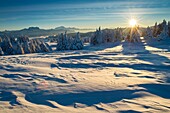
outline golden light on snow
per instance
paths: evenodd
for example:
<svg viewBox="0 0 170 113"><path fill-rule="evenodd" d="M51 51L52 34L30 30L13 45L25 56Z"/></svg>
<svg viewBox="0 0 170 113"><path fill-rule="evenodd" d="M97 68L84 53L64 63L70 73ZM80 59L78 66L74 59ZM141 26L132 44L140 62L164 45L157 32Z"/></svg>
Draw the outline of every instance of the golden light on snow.
<svg viewBox="0 0 170 113"><path fill-rule="evenodd" d="M130 25L130 26L134 27L137 23L138 22L134 19L131 19L129 23Z"/></svg>

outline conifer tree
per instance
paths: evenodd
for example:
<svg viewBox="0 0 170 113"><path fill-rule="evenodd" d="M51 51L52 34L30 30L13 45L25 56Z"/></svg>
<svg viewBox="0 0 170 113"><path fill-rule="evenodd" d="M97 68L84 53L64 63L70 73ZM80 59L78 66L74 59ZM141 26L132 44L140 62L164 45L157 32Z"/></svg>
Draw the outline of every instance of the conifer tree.
<svg viewBox="0 0 170 113"><path fill-rule="evenodd" d="M80 32L76 33L76 36L72 41L70 48L72 50L78 50L83 49L83 43L80 38L80 33L78 33Z"/></svg>
<svg viewBox="0 0 170 113"><path fill-rule="evenodd" d="M153 26L153 32L152 36L157 37L157 34L158 26L156 21L154 28Z"/></svg>
<svg viewBox="0 0 170 113"><path fill-rule="evenodd" d="M168 35L170 38L170 20L168 23Z"/></svg>
<svg viewBox="0 0 170 113"><path fill-rule="evenodd" d="M146 30L146 36L144 38L147 40L149 40L153 38L153 34L151 28L148 26Z"/></svg>
<svg viewBox="0 0 170 113"><path fill-rule="evenodd" d="M0 48L0 56L4 55L4 53L1 47Z"/></svg>
<svg viewBox="0 0 170 113"><path fill-rule="evenodd" d="M98 30L97 28L96 31L91 38L91 44L93 45L97 45L102 43L103 41L103 36L100 26Z"/></svg>

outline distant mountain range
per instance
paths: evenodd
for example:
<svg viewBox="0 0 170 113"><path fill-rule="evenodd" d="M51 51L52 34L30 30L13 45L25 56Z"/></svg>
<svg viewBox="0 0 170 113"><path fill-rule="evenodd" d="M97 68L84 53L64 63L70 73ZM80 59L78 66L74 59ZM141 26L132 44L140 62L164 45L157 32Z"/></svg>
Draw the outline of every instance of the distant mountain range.
<svg viewBox="0 0 170 113"><path fill-rule="evenodd" d="M4 34L8 36L23 36L34 37L45 36L56 35L60 33L65 33L63 32L67 31L67 33L74 33L78 31L87 30L87 31L89 30L93 30L91 29L81 29L73 27L69 27L59 26L61 27L57 27L53 29L42 29L38 27L31 27L20 30L6 31L8 30L4 31L2 31L1 30L0 35L4 35Z"/></svg>

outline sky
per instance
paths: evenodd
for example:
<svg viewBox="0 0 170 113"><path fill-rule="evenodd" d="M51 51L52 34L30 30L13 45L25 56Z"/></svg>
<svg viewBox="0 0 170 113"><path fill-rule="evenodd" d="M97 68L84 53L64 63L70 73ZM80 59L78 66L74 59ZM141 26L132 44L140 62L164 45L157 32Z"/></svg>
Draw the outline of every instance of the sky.
<svg viewBox="0 0 170 113"><path fill-rule="evenodd" d="M90 28L94 29L100 26L103 28L128 27L129 25L129 21L133 18L137 20L137 24L143 27L154 25L155 22L162 22L163 18L170 21L170 0L0 0L0 31L7 30L16 30L35 26L46 29L54 28L58 26L74 27L83 28Z"/></svg>

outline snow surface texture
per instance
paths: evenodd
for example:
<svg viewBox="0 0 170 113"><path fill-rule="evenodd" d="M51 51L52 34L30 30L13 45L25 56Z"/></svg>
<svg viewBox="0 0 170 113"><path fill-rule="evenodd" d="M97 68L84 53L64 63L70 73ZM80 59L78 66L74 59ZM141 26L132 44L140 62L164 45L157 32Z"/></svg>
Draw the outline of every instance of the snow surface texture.
<svg viewBox="0 0 170 113"><path fill-rule="evenodd" d="M24 55L2 56L0 58L0 113L74 113L112 113L117 112L122 113L159 112L157 113L170 112L170 53L169 39L162 41L147 44L142 37L140 43L134 43L122 42L103 44L99 46L86 46L84 50L74 51L66 51L50 53L37 53Z"/></svg>

